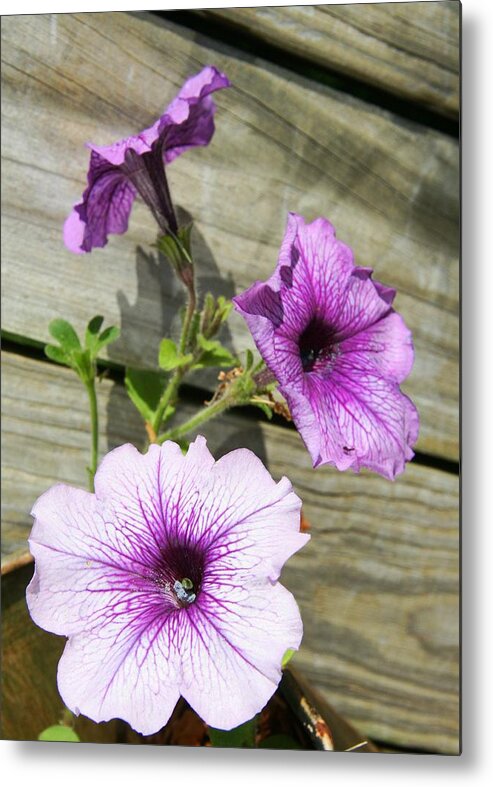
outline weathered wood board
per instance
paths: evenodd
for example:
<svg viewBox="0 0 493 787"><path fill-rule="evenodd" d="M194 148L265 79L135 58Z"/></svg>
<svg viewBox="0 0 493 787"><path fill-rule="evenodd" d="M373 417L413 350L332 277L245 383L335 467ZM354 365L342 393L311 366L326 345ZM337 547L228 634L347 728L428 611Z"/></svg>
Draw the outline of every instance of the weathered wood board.
<svg viewBox="0 0 493 787"><path fill-rule="evenodd" d="M304 513L311 525L312 541L288 563L282 578L300 603L305 629L304 642L294 662L320 688L334 707L355 724L364 735L403 746L443 752L458 752L458 478L452 474L412 464L394 484L372 474L342 474L326 467L314 472L299 435L293 430L255 421L236 412L208 425L206 433L210 447L216 457L236 447L249 447L268 464L275 479L286 473L304 501ZM26 541L31 525L29 510L36 497L57 480L84 486L89 450L88 413L84 390L72 372L61 367L4 352L2 412L3 432L3 531L4 567L26 553ZM104 379L99 386L103 452L128 440L141 445L146 437L138 417L120 386Z"/></svg>
<svg viewBox="0 0 493 787"><path fill-rule="evenodd" d="M164 267L135 247L155 241L155 227L143 206L135 207L127 235L111 238L107 247L81 259L65 250L60 237L63 220L83 191L88 155L83 142L108 143L150 125L184 80L210 61L227 72L235 87L218 95L217 131L209 148L186 153L169 168L170 183L177 203L193 215L202 289L214 287L229 295L270 274L275 264L288 210L299 212L308 220L324 214L336 225L338 236L354 248L357 263L375 267L375 278L399 288L396 306L414 332L417 362L404 390L416 401L422 419L418 451L450 459L458 459L458 189L459 157L455 140L245 55L150 16L106 13L7 17L2 20L2 268L2 328L8 332L39 341L48 340L47 324L55 316L69 317L81 329L95 312L122 326L122 339L110 349L112 361L154 367L159 340L170 327L171 315L176 313L177 291ZM232 318L230 344L238 351L252 343L241 318Z"/></svg>
<svg viewBox="0 0 493 787"><path fill-rule="evenodd" d="M456 118L459 110L459 43L460 3L456 0L440 0L436 2L403 2L332 4L246 8L216 8L195 12L205 17L220 20L267 42L319 65L352 77L419 104L449 117Z"/></svg>

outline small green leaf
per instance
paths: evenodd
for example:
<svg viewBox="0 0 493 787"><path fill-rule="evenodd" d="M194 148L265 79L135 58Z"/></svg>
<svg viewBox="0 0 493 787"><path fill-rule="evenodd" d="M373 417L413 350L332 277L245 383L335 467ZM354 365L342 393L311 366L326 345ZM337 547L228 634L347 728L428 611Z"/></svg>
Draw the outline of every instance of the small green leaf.
<svg viewBox="0 0 493 787"><path fill-rule="evenodd" d="M173 414L175 413L176 409L177 408L171 405L167 405L165 409L162 417L162 421L163 423L170 419Z"/></svg>
<svg viewBox="0 0 493 787"><path fill-rule="evenodd" d="M221 345L219 341L207 339L200 333L197 338L197 342L202 351L202 353L197 362L193 365L192 369L200 369L206 367L215 367L233 366L238 363L238 359L229 352L225 347Z"/></svg>
<svg viewBox="0 0 493 787"><path fill-rule="evenodd" d="M229 731L217 729L208 726L208 732L211 743L214 747L231 748L255 748L255 738L257 717L254 717L253 719Z"/></svg>
<svg viewBox="0 0 493 787"><path fill-rule="evenodd" d="M45 729L39 734L38 739L40 741L47 741L80 742L80 739L77 734L72 728L65 725L54 725Z"/></svg>
<svg viewBox="0 0 493 787"><path fill-rule="evenodd" d="M177 441L184 456L185 455L186 455L189 449L190 443L188 440L184 439L178 439Z"/></svg>
<svg viewBox="0 0 493 787"><path fill-rule="evenodd" d="M90 320L88 324L86 329L85 340L85 344L86 348L92 351L97 352L97 342L100 329L104 320L104 317L100 315L97 315Z"/></svg>
<svg viewBox="0 0 493 787"><path fill-rule="evenodd" d="M120 329L115 326L110 326L100 333L99 332L102 326L104 319L100 314L90 320L86 329L85 342L86 349L89 351L91 359L95 360L100 350L105 346L116 340L120 334Z"/></svg>
<svg viewBox="0 0 493 787"><path fill-rule="evenodd" d="M60 344L63 350L67 352L80 349L81 347L80 341L74 328L68 321L61 319L55 319L50 322L49 327L49 332Z"/></svg>
<svg viewBox="0 0 493 787"><path fill-rule="evenodd" d="M281 666L282 668L286 667L289 662L292 658L296 652L296 650L292 649L287 649L283 656Z"/></svg>
<svg viewBox="0 0 493 787"><path fill-rule="evenodd" d="M174 369L176 364L176 360L178 357L178 352L176 343L171 339L165 338L160 342L158 363L160 367L167 371Z"/></svg>
<svg viewBox="0 0 493 787"><path fill-rule="evenodd" d="M71 365L65 352L59 346L48 344L44 346L44 351L47 357L56 362L62 364L69 366Z"/></svg>
<svg viewBox="0 0 493 787"><path fill-rule="evenodd" d="M193 356L191 354L183 355L178 353L177 347L174 341L165 337L161 342L159 352L159 366L163 369L168 372L185 365L189 363L193 360Z"/></svg>
<svg viewBox="0 0 493 787"><path fill-rule="evenodd" d="M292 737L285 734L278 733L268 737L259 743L259 748L272 749L301 749L302 747Z"/></svg>
<svg viewBox="0 0 493 787"><path fill-rule="evenodd" d="M254 360L254 356L251 350L247 348L246 352L245 371L247 372L252 368Z"/></svg>
<svg viewBox="0 0 493 787"><path fill-rule="evenodd" d="M157 243L157 247L162 254L167 257L170 262L176 269L179 273L184 267L191 267L190 248L190 239L191 227L185 228L176 235L166 234L159 237Z"/></svg>
<svg viewBox="0 0 493 787"><path fill-rule="evenodd" d="M191 256L191 235L193 228L193 224L192 223L183 226L178 229L178 237L188 255Z"/></svg>
<svg viewBox="0 0 493 787"><path fill-rule="evenodd" d="M154 415L159 403L164 387L164 380L162 375L156 372L145 370L126 368L125 383L127 392L131 400L137 409L146 421L152 421Z"/></svg>
<svg viewBox="0 0 493 787"><path fill-rule="evenodd" d="M98 344L98 351L103 347L113 342L119 338L120 332L119 327L115 326L110 326L103 331L99 336L97 344Z"/></svg>
<svg viewBox="0 0 493 787"><path fill-rule="evenodd" d="M228 300L223 296L219 296L217 300L217 312L219 313L221 322L224 322L228 317L233 307L232 301Z"/></svg>

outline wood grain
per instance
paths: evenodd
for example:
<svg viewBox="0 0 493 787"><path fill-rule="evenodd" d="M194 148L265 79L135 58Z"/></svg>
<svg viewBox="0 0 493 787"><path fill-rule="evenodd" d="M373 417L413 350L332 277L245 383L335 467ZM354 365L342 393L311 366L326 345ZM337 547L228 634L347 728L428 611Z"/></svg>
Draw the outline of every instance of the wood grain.
<svg viewBox="0 0 493 787"><path fill-rule="evenodd" d="M457 118L459 109L459 79L460 57L459 45L460 3L456 0L436 2L410 2L298 6L211 9L196 12L206 17L219 20L288 52L346 76L350 76L450 117Z"/></svg>
<svg viewBox="0 0 493 787"><path fill-rule="evenodd" d="M458 145L447 136L404 121L374 107L147 15L105 14L10 16L2 19L2 247L3 262L2 329L20 336L43 341L48 339L47 323L55 316L69 317L80 330L95 312L122 326L122 339L108 351L115 362L154 367L160 338L177 327L173 319L180 296L165 267L137 246L155 240L154 223L142 206L135 207L127 235L112 238L106 248L81 258L66 252L60 239L63 220L83 190L87 160L86 140L105 144L150 125L187 76L210 61L227 72L235 87L218 95L217 131L210 147L185 154L168 169L175 201L192 214L202 292L211 286L228 296L269 275L275 264L288 210L296 210L308 220L324 214L335 224L339 237L353 247L357 264L375 267L375 278L398 287L397 307L414 333L416 353L415 369L403 388L415 400L421 415L420 451L452 459L458 458ZM241 318L234 316L228 341L238 352L252 343ZM201 385L211 385L211 378L196 378Z"/></svg>
<svg viewBox="0 0 493 787"><path fill-rule="evenodd" d="M458 477L411 463L395 484L369 473L343 474L326 467L315 471L296 431L254 421L238 411L207 427L208 444L216 457L238 447L249 447L267 464L275 479L286 473L303 500L304 513L311 526L312 541L286 566L282 581L293 591L301 607L305 630L303 645L294 662L344 717L353 722L364 736L396 745L452 753L458 750ZM85 486L85 468L89 455L88 411L82 386L71 372L55 365L4 353L2 406L3 450L2 542L4 567L24 553L31 524L29 511L34 499L56 481ZM138 417L118 384L103 379L98 388L104 451L129 440L142 445L145 434Z"/></svg>

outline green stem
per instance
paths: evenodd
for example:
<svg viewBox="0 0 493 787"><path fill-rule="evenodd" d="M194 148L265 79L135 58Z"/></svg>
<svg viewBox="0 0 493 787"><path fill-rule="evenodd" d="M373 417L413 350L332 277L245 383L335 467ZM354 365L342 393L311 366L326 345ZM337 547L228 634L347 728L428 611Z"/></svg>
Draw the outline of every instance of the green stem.
<svg viewBox="0 0 493 787"><path fill-rule="evenodd" d="M193 284L188 290L189 294L189 300L184 320L180 341L179 350L180 354L185 354L186 351L190 327L196 307L196 296Z"/></svg>
<svg viewBox="0 0 493 787"><path fill-rule="evenodd" d="M89 480L89 490L94 493L94 477L97 469L98 459L98 442L99 436L98 417L97 400L95 386L95 378L85 383L88 394L90 407L91 429L91 463L87 469Z"/></svg>
<svg viewBox="0 0 493 787"><path fill-rule="evenodd" d="M155 434L157 434L162 424L164 415L168 405L172 404L182 380L188 370L188 367L181 367L176 369L171 378L162 395L152 424ZM189 298L186 313L183 322L179 346L179 353L184 354L187 347L191 323L196 309L196 295L193 281L191 285L188 289Z"/></svg>
<svg viewBox="0 0 493 787"><path fill-rule="evenodd" d="M181 438L189 432L195 430L198 426L215 417L225 410L237 404L233 397L224 397L215 403L206 407L184 423L170 430L159 436L158 441L160 444L166 440L175 440Z"/></svg>
<svg viewBox="0 0 493 787"><path fill-rule="evenodd" d="M184 376L185 372L184 368L178 368L173 374L169 382L164 391L156 411L155 417L152 425L155 433L157 434L162 423L164 414L168 406L174 398L178 390L180 384Z"/></svg>

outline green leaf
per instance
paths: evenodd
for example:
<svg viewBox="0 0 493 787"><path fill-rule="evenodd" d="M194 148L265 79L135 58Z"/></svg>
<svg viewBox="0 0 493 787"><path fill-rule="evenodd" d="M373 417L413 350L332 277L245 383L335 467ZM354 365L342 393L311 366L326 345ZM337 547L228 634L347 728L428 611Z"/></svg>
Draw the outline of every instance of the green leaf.
<svg viewBox="0 0 493 787"><path fill-rule="evenodd" d="M166 256L173 266L179 271L185 266L188 267L191 265L190 250L190 236L192 227L191 226L180 229L177 235L167 234L160 236L157 241L157 246L161 253Z"/></svg>
<svg viewBox="0 0 493 787"><path fill-rule="evenodd" d="M296 650L292 649L287 649L283 656L281 666L282 668L286 667L296 652Z"/></svg>
<svg viewBox="0 0 493 787"><path fill-rule="evenodd" d="M91 359L95 360L100 350L105 346L116 340L120 334L120 329L116 326L110 326L100 333L99 332L103 323L104 319L100 314L90 320L86 329L85 342L86 348L90 354Z"/></svg>
<svg viewBox="0 0 493 787"><path fill-rule="evenodd" d="M68 321L61 319L55 319L50 322L49 327L49 332L60 344L63 350L67 352L80 349L81 347L80 341L74 328Z"/></svg>
<svg viewBox="0 0 493 787"><path fill-rule="evenodd" d="M251 350L247 348L246 352L245 371L249 371L252 368L254 360L254 356Z"/></svg>
<svg viewBox="0 0 493 787"><path fill-rule="evenodd" d="M175 368L175 363L178 356L177 344L171 339L163 338L160 344L158 361L160 367L167 371L169 371Z"/></svg>
<svg viewBox="0 0 493 787"><path fill-rule="evenodd" d="M192 223L183 226L178 229L178 237L187 254L191 257L191 235L193 228L193 224Z"/></svg>
<svg viewBox="0 0 493 787"><path fill-rule="evenodd" d="M104 317L100 315L97 315L90 320L88 324L86 329L85 340L85 344L86 348L92 351L97 352L97 342L100 329L104 320Z"/></svg>
<svg viewBox="0 0 493 787"><path fill-rule="evenodd" d="M233 307L232 301L228 300L223 296L219 296L217 300L217 312L219 313L221 322L224 322L228 317Z"/></svg>
<svg viewBox="0 0 493 787"><path fill-rule="evenodd" d="M69 360L65 352L59 346L48 344L44 346L44 351L47 357L56 362L62 364L69 366L71 365Z"/></svg>
<svg viewBox="0 0 493 787"><path fill-rule="evenodd" d="M183 355L178 353L177 347L174 341L165 337L161 342L159 352L159 366L163 369L168 372L185 365L191 362L193 358L192 354Z"/></svg>
<svg viewBox="0 0 493 787"><path fill-rule="evenodd" d="M291 737L285 734L275 734L270 736L259 743L259 748L272 749L300 749L302 748L297 741L296 741Z"/></svg>
<svg viewBox="0 0 493 787"><path fill-rule="evenodd" d="M43 730L38 736L38 740L43 741L47 741L80 742L80 739L77 734L72 728L65 725L53 725Z"/></svg>
<svg viewBox="0 0 493 787"><path fill-rule="evenodd" d="M197 362L193 365L192 369L200 369L206 367L212 367L217 366L221 367L228 366L233 366L238 363L238 359L229 352L225 347L221 345L219 341L207 339L200 333L197 338L197 342L202 351L202 353Z"/></svg>
<svg viewBox="0 0 493 787"><path fill-rule="evenodd" d="M173 414L175 413L176 409L177 408L171 405L167 405L165 409L162 417L162 421L163 423L170 419Z"/></svg>
<svg viewBox="0 0 493 787"><path fill-rule="evenodd" d="M103 331L99 336L98 341L98 351L103 347L109 344L118 339L120 335L120 331L119 327L115 326L110 326Z"/></svg>
<svg viewBox="0 0 493 787"><path fill-rule="evenodd" d="M185 455L186 455L189 449L190 443L188 440L183 438L184 439L178 439L177 441L184 456Z"/></svg>
<svg viewBox="0 0 493 787"><path fill-rule="evenodd" d="M257 717L254 717L253 719L229 731L208 727L208 732L211 742L214 747L231 748L255 748L255 738Z"/></svg>
<svg viewBox="0 0 493 787"><path fill-rule="evenodd" d="M131 400L137 409L146 421L152 421L154 415L157 408L164 389L164 380L162 375L156 372L145 370L126 368L125 383L127 392Z"/></svg>

